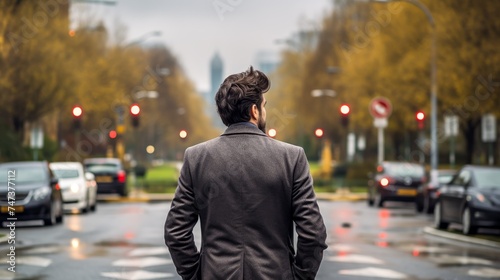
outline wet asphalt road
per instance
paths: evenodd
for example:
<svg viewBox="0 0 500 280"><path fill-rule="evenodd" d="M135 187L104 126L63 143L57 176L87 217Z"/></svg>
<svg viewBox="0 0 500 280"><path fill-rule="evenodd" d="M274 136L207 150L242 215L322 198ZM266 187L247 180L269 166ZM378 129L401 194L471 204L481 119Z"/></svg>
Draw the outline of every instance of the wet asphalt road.
<svg viewBox="0 0 500 280"><path fill-rule="evenodd" d="M179 279L163 242L163 224L170 203L153 203L99 204L97 212L85 215L66 215L64 224L52 227L28 226L16 228L16 274L7 271L7 245L0 245L0 279L45 279L49 280L106 279ZM317 279L500 279L500 250L430 236L423 233L423 228L432 224L432 217L423 215L416 215L412 204L388 204L386 209L369 208L365 202L319 202L327 226L329 247L326 252ZM199 230L197 226L195 236L199 243ZM6 229L0 230L4 234Z"/></svg>

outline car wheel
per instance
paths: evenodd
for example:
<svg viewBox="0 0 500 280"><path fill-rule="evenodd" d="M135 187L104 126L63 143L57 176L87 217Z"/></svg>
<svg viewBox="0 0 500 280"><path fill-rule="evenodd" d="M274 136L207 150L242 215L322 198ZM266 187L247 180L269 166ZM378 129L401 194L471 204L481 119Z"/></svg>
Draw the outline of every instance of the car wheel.
<svg viewBox="0 0 500 280"><path fill-rule="evenodd" d="M441 202L437 202L435 206L434 215L434 224L435 228L440 229L447 229L449 225L449 223L443 221L442 216Z"/></svg>
<svg viewBox="0 0 500 280"><path fill-rule="evenodd" d="M55 202L52 202L49 211L49 218L48 216L45 220L44 218L44 225L46 225L47 226L56 224L57 220L55 208L56 208Z"/></svg>
<svg viewBox="0 0 500 280"><path fill-rule="evenodd" d="M374 205L374 200L372 198L368 198L367 203L368 203L368 207L369 205L370 207Z"/></svg>
<svg viewBox="0 0 500 280"><path fill-rule="evenodd" d="M61 198L58 204L59 205L58 210L59 208L59 214L56 218L56 222L57 224L61 224L63 222L64 218L64 213L62 197Z"/></svg>
<svg viewBox="0 0 500 280"><path fill-rule="evenodd" d="M422 202L423 198L421 197L417 197L415 201L416 210L418 213L422 213L424 209L423 200Z"/></svg>
<svg viewBox="0 0 500 280"><path fill-rule="evenodd" d="M468 235L477 233L478 228L477 227L472 225L473 223L473 217L471 211L469 207L466 207L463 212L462 215L462 230L463 234Z"/></svg>
<svg viewBox="0 0 500 280"><path fill-rule="evenodd" d="M60 214L56 219L56 223L60 224L63 223L64 217L63 211L62 210Z"/></svg>
<svg viewBox="0 0 500 280"><path fill-rule="evenodd" d="M123 186L119 193L120 196L123 197L127 197L127 193L126 186Z"/></svg>
<svg viewBox="0 0 500 280"><path fill-rule="evenodd" d="M97 207L97 194L94 194L94 201L91 207L90 208L91 211L94 212L96 211Z"/></svg>
<svg viewBox="0 0 500 280"><path fill-rule="evenodd" d="M423 211L428 214L431 214L435 211L431 208L430 204L431 205L430 201L430 197L424 197L423 206Z"/></svg>
<svg viewBox="0 0 500 280"><path fill-rule="evenodd" d="M380 193L376 193L375 198L375 202L373 203L375 203L377 207L382 208L384 204L384 201L381 194Z"/></svg>
<svg viewBox="0 0 500 280"><path fill-rule="evenodd" d="M368 192L368 198L367 200L368 206L372 206L374 205L374 201L372 193L369 191Z"/></svg>
<svg viewBox="0 0 500 280"><path fill-rule="evenodd" d="M86 201L85 205L81 210L82 213L86 213L90 212L90 201L88 192L87 192L85 200Z"/></svg>

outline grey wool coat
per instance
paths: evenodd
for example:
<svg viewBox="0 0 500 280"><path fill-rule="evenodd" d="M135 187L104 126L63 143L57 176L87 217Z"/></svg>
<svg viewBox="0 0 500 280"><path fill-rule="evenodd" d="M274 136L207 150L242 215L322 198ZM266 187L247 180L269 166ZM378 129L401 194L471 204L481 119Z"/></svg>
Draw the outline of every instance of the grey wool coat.
<svg viewBox="0 0 500 280"><path fill-rule="evenodd" d="M187 149L176 192L166 219L164 237L177 271L183 279L231 280L236 279L280 280L291 279L314 279L321 262L326 245L326 231L313 190L313 184L305 154L302 148L272 139L251 123L239 123L229 126L221 136ZM200 218L202 238L200 251L195 245L192 229ZM294 225L298 236L296 252L294 248Z"/></svg>

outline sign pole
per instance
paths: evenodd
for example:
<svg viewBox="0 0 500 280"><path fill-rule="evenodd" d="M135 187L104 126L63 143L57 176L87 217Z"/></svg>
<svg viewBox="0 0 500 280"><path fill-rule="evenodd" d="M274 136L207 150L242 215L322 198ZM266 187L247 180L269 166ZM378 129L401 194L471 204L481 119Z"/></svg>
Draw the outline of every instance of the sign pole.
<svg viewBox="0 0 500 280"><path fill-rule="evenodd" d="M383 127L379 127L378 130L378 163L380 163L384 161L384 129Z"/></svg>
<svg viewBox="0 0 500 280"><path fill-rule="evenodd" d="M392 106L389 100L383 97L378 97L371 100L369 107L369 113L373 116L374 120L374 127L378 128L378 162L380 163L384 161L384 129L389 124L387 119L390 115L392 111Z"/></svg>

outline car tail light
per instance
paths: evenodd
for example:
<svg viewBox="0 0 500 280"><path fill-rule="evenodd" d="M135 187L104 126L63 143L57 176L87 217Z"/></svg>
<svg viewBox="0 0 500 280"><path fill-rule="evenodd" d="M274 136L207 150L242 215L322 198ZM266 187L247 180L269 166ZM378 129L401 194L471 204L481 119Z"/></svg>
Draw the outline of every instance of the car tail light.
<svg viewBox="0 0 500 280"><path fill-rule="evenodd" d="M60 190L61 189L59 184L57 183L55 186L55 188L56 190Z"/></svg>
<svg viewBox="0 0 500 280"><path fill-rule="evenodd" d="M126 175L125 171L121 170L118 173L118 180L120 183L124 183L126 179Z"/></svg>
<svg viewBox="0 0 500 280"><path fill-rule="evenodd" d="M379 182L382 187L387 187L389 184L390 183L390 179L388 177L384 177L379 181L381 182Z"/></svg>

